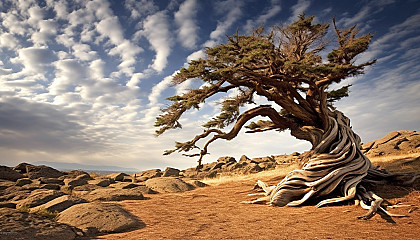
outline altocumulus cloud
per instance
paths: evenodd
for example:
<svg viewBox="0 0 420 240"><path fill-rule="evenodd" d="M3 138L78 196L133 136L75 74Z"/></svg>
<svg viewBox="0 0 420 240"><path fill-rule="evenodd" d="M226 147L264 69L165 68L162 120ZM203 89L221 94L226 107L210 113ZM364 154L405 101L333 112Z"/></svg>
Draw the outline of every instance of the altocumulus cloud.
<svg viewBox="0 0 420 240"><path fill-rule="evenodd" d="M219 96L212 99L198 111L193 109L180 119L183 126L182 131L171 131L157 138L153 137L153 122L160 109L169 104L165 100L168 96L181 93L192 87L201 87L197 81L189 81L178 87L171 86L172 77L181 66L188 66L188 61L205 57L205 48L226 42L225 35L248 33L261 24L268 26L292 21L303 11L329 21L334 14L341 28L358 23L363 32L376 32L371 48L358 61L363 61L378 58L378 63L361 77L347 80L353 84L351 95L337 106L352 119L355 129L365 141L385 135L389 130L416 129L419 121L419 81L419 18L420 4L415 1L398 2L394 1L336 1L332 2L299 0L287 1L274 0L252 1L222 0L208 1L188 0L170 1L135 0L25 1L4 0L0 2L0 139L1 163L12 165L22 161L62 161L92 164L118 165L142 169L171 166L182 168L193 166L196 162L176 154L163 158L161 152L172 147L175 140L186 141L201 131L200 126L219 111ZM304 142L295 141L285 133L269 133L248 135L241 132L240 137L227 144L221 140L210 147L212 155L204 160L211 161L222 155L240 156L244 154L250 157L307 150L309 146ZM394 17L392 21L386 20L391 11Z"/></svg>

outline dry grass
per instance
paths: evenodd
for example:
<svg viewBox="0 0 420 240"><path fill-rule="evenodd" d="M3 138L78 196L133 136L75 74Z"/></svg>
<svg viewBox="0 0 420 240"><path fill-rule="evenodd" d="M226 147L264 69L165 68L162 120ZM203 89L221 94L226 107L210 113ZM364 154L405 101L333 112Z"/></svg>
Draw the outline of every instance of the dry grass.
<svg viewBox="0 0 420 240"><path fill-rule="evenodd" d="M370 158L371 162L376 166L377 165L392 172L398 173L405 172L415 172L420 173L420 151L415 153L409 153L394 155L390 155ZM221 175L216 178L203 179L202 182L211 185L218 185L223 184L228 182L245 181L263 179L270 179L275 178L282 179L288 173L293 170L298 168L298 164L293 164L283 167L278 167L277 169L251 174L227 174Z"/></svg>
<svg viewBox="0 0 420 240"><path fill-rule="evenodd" d="M284 167L277 168L273 170L263 171L258 173L248 174L239 174L225 175L221 175L216 178L212 178L200 180L203 182L210 185L218 185L229 182L238 181L245 181L262 179L279 178L283 178L289 172L293 170L298 168L298 164L291 164Z"/></svg>

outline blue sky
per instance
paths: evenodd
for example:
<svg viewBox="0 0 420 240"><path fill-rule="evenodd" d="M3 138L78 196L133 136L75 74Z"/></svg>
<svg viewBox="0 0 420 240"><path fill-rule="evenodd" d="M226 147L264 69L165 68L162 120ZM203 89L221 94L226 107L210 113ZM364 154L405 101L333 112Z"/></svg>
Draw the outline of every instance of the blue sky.
<svg viewBox="0 0 420 240"><path fill-rule="evenodd" d="M194 166L196 161L177 154L162 156L163 151L172 148L175 141L186 141L202 131L200 125L218 113L218 98L211 99L201 110L188 112L181 120L184 129L168 132L157 138L153 134L155 129L153 125L160 108L167 106L166 97L199 86L199 82L190 81L180 86L171 86L171 76L190 60L204 57L203 49L226 42L226 34L230 35L239 30L240 34L250 33L254 27L291 23L302 12L316 16L317 22L331 22L332 17L336 18L338 26L343 28L356 24L362 33L375 33L370 49L359 58L359 62L377 58L379 62L368 69L365 75L346 80L342 84L353 84L349 97L335 105L352 120L353 128L365 142L381 137L393 130L418 130L420 119L420 1L371 0L340 1L278 0L265 1L257 0L168 0L164 1L136 0L43 0L3 0L0 4L0 164L15 165L21 162L51 161L80 163L95 165L116 165L141 169L173 167L184 168ZM296 140L287 133L246 134L241 132L238 138L229 142L219 141L210 146L210 154L203 160L210 162L227 155L239 158L243 154L254 157L309 150L309 143ZM334 39L330 30L329 38ZM335 46L333 41L328 49Z"/></svg>

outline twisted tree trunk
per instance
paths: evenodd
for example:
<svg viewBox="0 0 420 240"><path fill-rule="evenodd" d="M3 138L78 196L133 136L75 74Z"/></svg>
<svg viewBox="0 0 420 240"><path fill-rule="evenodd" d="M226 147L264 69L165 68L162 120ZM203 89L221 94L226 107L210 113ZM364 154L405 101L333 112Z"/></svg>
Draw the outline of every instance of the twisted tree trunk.
<svg viewBox="0 0 420 240"><path fill-rule="evenodd" d="M369 213L361 218L367 219L373 216L379 210L383 210L387 215L398 217L387 212L380 206L382 199L373 193L366 190L364 186L367 183L375 183L393 180L397 179L399 175L392 174L384 170L380 170L373 167L370 161L361 151L359 147L361 143L360 137L353 132L348 118L338 111L334 111L329 113L329 128L322 136L319 142L313 149L301 168L290 172L278 185L266 191L269 195L263 200L269 200L270 205L279 206L298 206L310 199L325 197L315 207L320 207L324 205L354 199L358 200L362 207L370 209ZM338 193L339 197L328 198L333 192ZM263 187L264 183L260 182L259 186ZM262 202L257 200L254 203Z"/></svg>

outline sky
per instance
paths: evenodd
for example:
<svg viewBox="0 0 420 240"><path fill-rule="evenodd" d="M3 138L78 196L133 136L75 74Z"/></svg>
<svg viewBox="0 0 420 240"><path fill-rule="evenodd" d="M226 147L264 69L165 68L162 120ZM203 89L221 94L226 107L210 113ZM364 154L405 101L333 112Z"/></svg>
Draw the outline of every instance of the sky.
<svg viewBox="0 0 420 240"><path fill-rule="evenodd" d="M199 81L190 81L178 86L171 85L172 76L191 60L205 57L204 48L226 43L226 35L251 33L254 28L263 25L268 29L272 26L291 23L302 13L316 16L315 21L320 23L329 22L335 16L338 27L345 28L357 24L361 34L370 32L374 34L370 48L358 58L358 62L378 59L377 63L367 69L364 75L348 79L331 89L352 83L350 95L335 105L350 118L355 132L366 142L382 137L392 130L419 130L420 116L420 1L372 0L333 1L317 0L158 0L1 0L0 5L0 164L14 166L21 162L51 161L98 165L114 165L139 169L174 167L181 169L196 166L196 159L185 157L177 153L167 156L161 155L165 150L173 148L175 141L187 141L202 132L201 125L219 112L218 98L209 101L199 110L188 111L180 120L184 129L172 130L158 137L154 136L154 122L161 109L169 104L166 98L200 85ZM310 149L310 143L294 139L288 132L268 132L248 135L242 130L238 137L228 142L220 139L211 145L203 162L211 162L222 156L232 156L239 159L241 155L255 157L302 152ZM331 28L327 38L335 39ZM330 41L329 49L334 48L334 41Z"/></svg>

